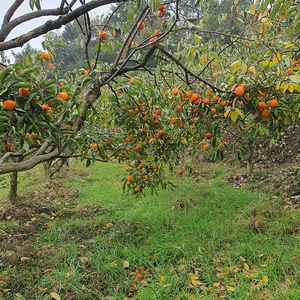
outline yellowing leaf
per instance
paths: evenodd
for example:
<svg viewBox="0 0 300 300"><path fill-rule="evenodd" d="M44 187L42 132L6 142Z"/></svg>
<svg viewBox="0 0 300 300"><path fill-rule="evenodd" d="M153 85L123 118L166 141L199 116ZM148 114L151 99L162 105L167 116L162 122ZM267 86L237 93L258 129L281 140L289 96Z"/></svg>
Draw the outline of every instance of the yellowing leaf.
<svg viewBox="0 0 300 300"><path fill-rule="evenodd" d="M270 61L264 61L260 64L263 64L261 65L265 67L268 66L270 67L273 66L273 63Z"/></svg>
<svg viewBox="0 0 300 300"><path fill-rule="evenodd" d="M227 291L231 291L234 292L235 290L235 288L230 286L228 286L226 287Z"/></svg>
<svg viewBox="0 0 300 300"><path fill-rule="evenodd" d="M238 115L239 115L238 112L234 111L232 112L231 113L231 120L234 122L236 122Z"/></svg>
<svg viewBox="0 0 300 300"><path fill-rule="evenodd" d="M279 82L281 81L277 82L276 87L276 89L280 89L281 82Z"/></svg>
<svg viewBox="0 0 300 300"><path fill-rule="evenodd" d="M248 264L246 263L242 264L244 265L244 269L248 271L250 269Z"/></svg>
<svg viewBox="0 0 300 300"><path fill-rule="evenodd" d="M289 86L289 83L285 82L283 82L280 87L280 91L283 93L285 93Z"/></svg>
<svg viewBox="0 0 300 300"><path fill-rule="evenodd" d="M204 284L204 283L198 280L191 280L191 284L195 286L200 286Z"/></svg>
<svg viewBox="0 0 300 300"><path fill-rule="evenodd" d="M292 94L294 90L294 85L292 84L291 83L288 89Z"/></svg>
<svg viewBox="0 0 300 300"><path fill-rule="evenodd" d="M264 275L266 276L263 276L263 281L267 283L268 281L268 276Z"/></svg>
<svg viewBox="0 0 300 300"><path fill-rule="evenodd" d="M53 291L50 295L50 297L56 300L61 300L61 297L59 296L60 295L54 292Z"/></svg>
<svg viewBox="0 0 300 300"><path fill-rule="evenodd" d="M181 137L181 142L182 144L186 144L187 142L185 138Z"/></svg>
<svg viewBox="0 0 300 300"><path fill-rule="evenodd" d="M260 27L260 39L261 39L265 36L266 28L265 24L263 22Z"/></svg>
<svg viewBox="0 0 300 300"><path fill-rule="evenodd" d="M246 73L247 69L247 64L244 62L242 62L242 72L245 73Z"/></svg>
<svg viewBox="0 0 300 300"><path fill-rule="evenodd" d="M240 65L241 64L241 60L240 60L233 62L231 65L232 68L234 68Z"/></svg>
<svg viewBox="0 0 300 300"><path fill-rule="evenodd" d="M253 4L250 9L250 11L249 9L250 14L254 15L255 13L255 4Z"/></svg>
<svg viewBox="0 0 300 300"><path fill-rule="evenodd" d="M263 24L264 23L266 26L270 27L274 25L270 22L270 19L265 17L266 18L262 18L261 20Z"/></svg>
<svg viewBox="0 0 300 300"><path fill-rule="evenodd" d="M180 43L181 45L180 40L177 45L177 52L179 52L180 48Z"/></svg>
<svg viewBox="0 0 300 300"><path fill-rule="evenodd" d="M205 53L201 56L200 61L203 66L204 65L207 63L207 56Z"/></svg>
<svg viewBox="0 0 300 300"><path fill-rule="evenodd" d="M224 113L225 119L227 117L230 112L230 110L229 110Z"/></svg>
<svg viewBox="0 0 300 300"><path fill-rule="evenodd" d="M280 53L276 53L274 56L272 63L273 61L273 65L275 65L279 62L281 58Z"/></svg>
<svg viewBox="0 0 300 300"><path fill-rule="evenodd" d="M292 43L288 44L284 47L286 49L295 45Z"/></svg>
<svg viewBox="0 0 300 300"><path fill-rule="evenodd" d="M256 73L256 71L255 66L251 65L253 66L249 67L249 69L252 73Z"/></svg>

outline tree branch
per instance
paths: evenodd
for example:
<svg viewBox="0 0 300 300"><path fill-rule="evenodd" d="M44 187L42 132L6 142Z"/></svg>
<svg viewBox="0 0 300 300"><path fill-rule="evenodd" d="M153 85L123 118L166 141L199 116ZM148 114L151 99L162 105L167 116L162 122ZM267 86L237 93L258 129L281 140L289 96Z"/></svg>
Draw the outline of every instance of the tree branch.
<svg viewBox="0 0 300 300"><path fill-rule="evenodd" d="M0 32L0 51L2 51L22 46L27 42L52 30L61 28L62 26L71 22L79 17L84 14L96 8L109 4L130 1L128 0L94 0L86 4L85 4L71 12L64 15L57 9L51 10L43 10L30 13L14 20L3 27ZM28 20L34 19L42 16L49 15L49 11L53 14L60 15L60 17L52 22L52 20L48 21L43 25L38 27L31 31L11 40L4 42L10 31L17 26L24 22ZM10 24L13 23L13 25Z"/></svg>

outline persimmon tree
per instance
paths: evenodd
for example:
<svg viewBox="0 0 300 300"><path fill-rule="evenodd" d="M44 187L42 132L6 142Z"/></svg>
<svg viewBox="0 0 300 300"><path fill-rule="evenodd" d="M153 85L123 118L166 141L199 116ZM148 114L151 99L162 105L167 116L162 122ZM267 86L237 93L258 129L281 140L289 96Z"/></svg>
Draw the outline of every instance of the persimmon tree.
<svg viewBox="0 0 300 300"><path fill-rule="evenodd" d="M82 31L80 45L84 50L86 60L81 69L68 74L60 74L58 66L51 63L55 53L53 45L45 42L44 46L50 54L35 53L22 63L9 65L0 72L0 116L1 120L0 133L4 150L0 159L0 174L11 173L12 187L9 199L16 204L16 180L17 172L28 170L40 163L81 154L88 164L97 160L107 161L111 156L127 164L123 187L131 189L137 196L146 188L166 187L168 183L163 178L163 170L167 167L178 170L181 176L188 167L182 160L182 152L194 155L200 151L207 151L211 160L221 159L230 146L240 158L249 151L249 172L252 168L251 156L253 141L259 136L270 134L276 139L283 128L298 120L300 82L299 67L299 3L295 1L266 1L259 6L250 3L248 7L240 6L238 0L232 2L234 17L241 26L240 33L206 29L205 24L218 20L221 26L226 23L227 17L215 10L215 1L207 1L204 12L200 1L170 1L163 4L159 1L150 0L143 5L142 1L102 1L81 2L78 8L72 9L77 1L68 2L62 0L60 7L54 10L46 11L39 7L40 1L29 1L39 10L11 21L12 15L23 1L16 1L5 16L0 35L0 51L22 45L32 38L55 29L76 19ZM60 17L14 40L6 41L7 35L20 22L43 15L56 15ZM99 23L91 26L88 11L107 3L117 3L108 16ZM98 60L100 52L116 56L111 64ZM92 36L98 39L93 57L90 56L89 46ZM118 12L126 16L127 22L111 22ZM226 139L232 127L238 134L238 138L230 142ZM82 22L77 19L83 15Z"/></svg>

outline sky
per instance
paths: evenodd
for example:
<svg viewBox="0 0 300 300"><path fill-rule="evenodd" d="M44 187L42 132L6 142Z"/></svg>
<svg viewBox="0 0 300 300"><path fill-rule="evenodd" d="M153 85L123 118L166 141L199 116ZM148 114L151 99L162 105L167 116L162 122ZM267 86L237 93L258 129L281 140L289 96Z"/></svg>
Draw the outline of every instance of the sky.
<svg viewBox="0 0 300 300"><path fill-rule="evenodd" d="M16 27L10 34L6 40L9 40L27 32L38 26L44 24L47 20L51 19L55 20L58 16L51 17L44 17L29 21L22 24ZM0 28L2 27L3 19L7 11L16 0L1 0L0 21ZM29 5L29 0L25 0L15 13L11 20L17 17L23 15L32 11ZM41 5L42 9L50 9L57 8L62 0L42 0ZM99 15L106 13L109 9L110 5L107 5L96 9L91 12L91 16L98 14ZM29 42L31 46L38 49L42 49L41 43L43 39L41 37L37 37L39 38L33 39ZM13 57L10 50L5 51L6 56L13 62ZM12 49L15 53L19 52L22 48L21 47ZM90 2L89 0L85 2Z"/></svg>

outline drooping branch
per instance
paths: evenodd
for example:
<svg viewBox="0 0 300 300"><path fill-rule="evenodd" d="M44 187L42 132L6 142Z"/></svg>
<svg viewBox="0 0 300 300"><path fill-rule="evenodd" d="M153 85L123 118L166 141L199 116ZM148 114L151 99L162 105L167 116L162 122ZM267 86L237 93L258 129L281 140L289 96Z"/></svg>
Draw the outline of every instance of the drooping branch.
<svg viewBox="0 0 300 300"><path fill-rule="evenodd" d="M190 71L182 62L177 59L171 54L162 47L159 45L157 45L157 48L165 55L173 61L188 74L195 78L196 79L202 82L213 89L213 90L224 93L228 93L228 91L222 90L209 82L202 77L199 76Z"/></svg>
<svg viewBox="0 0 300 300"><path fill-rule="evenodd" d="M51 12L50 14L48 10L42 10L30 13L26 15L22 16L3 26L0 32L0 51L2 51L22 46L27 42L34 38L38 37L46 33L55 29L58 29L76 19L82 15L94 9L105 5L110 4L130 1L128 0L94 0L90 2L85 4L71 12L68 12L69 8L66 8L66 13L64 9L62 13L58 7L58 9L50 10ZM59 19L48 21L43 25L36 28L31 31L11 40L5 42L6 38L12 29L25 22L26 21L41 17L42 16L46 16L49 15L60 15Z"/></svg>
<svg viewBox="0 0 300 300"><path fill-rule="evenodd" d="M3 25L8 23L17 9L19 8L24 1L25 0L16 0L6 13L3 21Z"/></svg>

